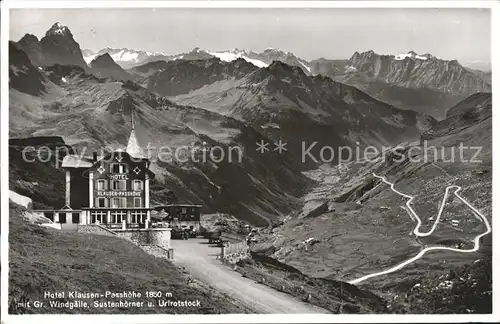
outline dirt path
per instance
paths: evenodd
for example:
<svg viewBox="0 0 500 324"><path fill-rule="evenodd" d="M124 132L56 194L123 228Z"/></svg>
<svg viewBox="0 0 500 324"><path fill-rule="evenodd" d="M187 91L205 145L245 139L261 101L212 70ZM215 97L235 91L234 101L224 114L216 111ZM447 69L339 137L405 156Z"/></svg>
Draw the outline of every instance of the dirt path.
<svg viewBox="0 0 500 324"><path fill-rule="evenodd" d="M174 263L184 266L189 273L197 279L210 285L222 292L243 303L256 312L260 314L279 313L328 313L326 310L300 301L266 286L243 277L238 273L223 265L215 258L221 249L206 244L206 240L200 239L191 239L187 240L172 240L171 243L174 250Z"/></svg>

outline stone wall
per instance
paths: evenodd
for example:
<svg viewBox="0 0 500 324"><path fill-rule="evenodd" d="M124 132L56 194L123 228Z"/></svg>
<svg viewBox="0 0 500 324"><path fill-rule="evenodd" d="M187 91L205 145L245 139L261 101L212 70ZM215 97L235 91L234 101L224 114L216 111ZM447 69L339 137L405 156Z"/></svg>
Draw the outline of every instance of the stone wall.
<svg viewBox="0 0 500 324"><path fill-rule="evenodd" d="M170 247L171 231L169 230L152 230L153 231L150 231L151 235L150 242L152 244L157 245L165 249L169 249Z"/></svg>
<svg viewBox="0 0 500 324"><path fill-rule="evenodd" d="M168 250L156 245L139 245L139 247L149 254L160 258L173 259L173 251L172 249Z"/></svg>
<svg viewBox="0 0 500 324"><path fill-rule="evenodd" d="M128 239L139 245L157 245L163 248L168 249L170 248L170 229L126 229L124 230L115 230L114 232L121 237Z"/></svg>
<svg viewBox="0 0 500 324"><path fill-rule="evenodd" d="M113 232L101 226L97 225L77 225L77 232L82 233L86 233L111 236L115 236L117 235Z"/></svg>

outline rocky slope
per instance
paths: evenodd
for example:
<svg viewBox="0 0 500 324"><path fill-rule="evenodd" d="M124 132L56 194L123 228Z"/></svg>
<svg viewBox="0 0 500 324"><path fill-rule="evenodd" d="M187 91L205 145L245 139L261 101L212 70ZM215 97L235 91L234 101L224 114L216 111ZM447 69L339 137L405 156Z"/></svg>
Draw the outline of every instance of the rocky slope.
<svg viewBox="0 0 500 324"><path fill-rule="evenodd" d="M56 23L46 32L45 36L38 41L37 37L30 34L25 35L18 43L18 44L30 58L33 64L37 66L51 65L56 63L60 64L75 65L86 69L87 65L83 58L83 56L79 45L75 40L69 28L58 23Z"/></svg>
<svg viewBox="0 0 500 324"><path fill-rule="evenodd" d="M419 55L414 52L410 52L404 55L397 56L385 55L379 55L371 51L367 52L361 53L356 52L347 63L349 70L357 73L361 76L408 88L429 88L443 92L447 92L469 94L477 92L490 90L491 86L484 81L478 78L477 75L462 66L455 60L447 61L436 58L429 54Z"/></svg>
<svg viewBox="0 0 500 324"><path fill-rule="evenodd" d="M29 58L23 50L15 43L10 41L9 44L9 55L10 59L9 66L9 87L28 94L35 95L39 95L46 91L46 84L44 76L41 73L31 62Z"/></svg>
<svg viewBox="0 0 500 324"><path fill-rule="evenodd" d="M143 66L135 67L134 71L147 71L153 68L159 68L161 70L151 75L148 79L147 88L151 91L156 92L165 96L174 96L180 94L188 93L192 90L200 88L218 81L230 79L240 79L258 68L242 59L239 59L233 62L224 62L217 58L212 58L207 60L183 60L173 61L163 64L156 64L153 66L149 63Z"/></svg>
<svg viewBox="0 0 500 324"><path fill-rule="evenodd" d="M439 59L429 54L420 55L414 52L397 55L380 55L372 51L360 53L356 52L347 62L342 73L336 70L324 72L329 76L341 82L353 85L381 100L405 109L411 109L431 114L437 118L444 118L447 109L472 94L491 90L491 86L486 77L478 72L464 67L455 60L449 61Z"/></svg>
<svg viewBox="0 0 500 324"><path fill-rule="evenodd" d="M317 145L312 150L317 157L323 146L331 146L336 152L340 146L363 147L370 145L382 146L401 142L418 140L421 116L413 112L400 110L379 101L353 87L332 81L329 77L307 75L299 68L276 61L268 67L259 69L239 79L234 78L218 81L195 90L187 94L171 97L172 100L182 104L196 106L239 119L277 141L281 139L288 142L288 154L296 154L300 157L302 152L316 141ZM336 154L331 161L339 161ZM326 160L332 155L325 154Z"/></svg>

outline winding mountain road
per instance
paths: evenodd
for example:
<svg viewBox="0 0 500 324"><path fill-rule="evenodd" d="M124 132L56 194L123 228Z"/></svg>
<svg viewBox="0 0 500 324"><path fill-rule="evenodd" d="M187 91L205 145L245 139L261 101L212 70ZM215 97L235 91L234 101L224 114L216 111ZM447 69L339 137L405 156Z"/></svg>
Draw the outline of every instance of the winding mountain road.
<svg viewBox="0 0 500 324"><path fill-rule="evenodd" d="M478 251L480 244L480 239L491 232L491 225L485 216L468 202L468 201L458 194L462 187L456 185L452 185L447 187L436 218L432 227L429 231L425 232L419 231L422 224L421 219L412 207L411 205L415 197L403 193L395 189L395 184L388 181L385 177L376 175L374 172L373 176L380 179L386 184L390 185L392 191L408 199L406 203L407 210L411 218L416 220L417 224L412 232L418 237L424 237L432 234L439 222L448 197L453 189L453 194L465 204L473 211L475 217L485 224L486 231L476 236L473 241L474 243L474 247L469 249L462 249L440 246L433 246L425 248L412 258L404 261L397 265L386 270L370 274L364 276L349 282L351 284L357 284L368 279L375 277L392 273L414 262L422 257L426 253L430 251L443 250L464 253L470 253Z"/></svg>

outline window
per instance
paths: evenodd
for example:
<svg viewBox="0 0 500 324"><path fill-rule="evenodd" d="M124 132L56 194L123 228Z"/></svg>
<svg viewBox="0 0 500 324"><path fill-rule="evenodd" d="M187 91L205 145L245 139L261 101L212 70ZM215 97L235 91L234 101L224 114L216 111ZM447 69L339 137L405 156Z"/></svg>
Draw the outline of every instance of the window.
<svg viewBox="0 0 500 324"><path fill-rule="evenodd" d="M97 190L102 191L102 190L106 190L106 180L100 179L98 180L97 181Z"/></svg>
<svg viewBox="0 0 500 324"><path fill-rule="evenodd" d="M66 223L66 213L59 213L59 223L64 224Z"/></svg>
<svg viewBox="0 0 500 324"><path fill-rule="evenodd" d="M91 223L94 223L92 224L99 222L99 223L103 223L107 214L107 212L105 211L91 211Z"/></svg>
<svg viewBox="0 0 500 324"><path fill-rule="evenodd" d="M111 165L111 172L114 173L128 173L128 165L123 163L114 163L112 164Z"/></svg>
<svg viewBox="0 0 500 324"><path fill-rule="evenodd" d="M96 207L101 208L107 207L107 199L103 197L99 197L97 198L96 199Z"/></svg>
<svg viewBox="0 0 500 324"><path fill-rule="evenodd" d="M114 190L126 190L126 180L112 180L112 184L111 182L112 188Z"/></svg>
<svg viewBox="0 0 500 324"><path fill-rule="evenodd" d="M75 224L79 224L80 220L80 213L72 213L72 223Z"/></svg>
<svg viewBox="0 0 500 324"><path fill-rule="evenodd" d="M135 224L139 223L143 223L146 215L146 213L142 211L132 211L131 214L131 223L135 223Z"/></svg>
<svg viewBox="0 0 500 324"><path fill-rule="evenodd" d="M119 224L123 222L122 221L126 219L126 212L124 211L112 211L111 214L111 223Z"/></svg>
<svg viewBox="0 0 500 324"><path fill-rule="evenodd" d="M138 208L142 207L142 201L141 197L134 197L134 207Z"/></svg>
<svg viewBox="0 0 500 324"><path fill-rule="evenodd" d="M130 213L131 223L136 224L143 224L146 218L146 212L144 212L139 210L135 210Z"/></svg>
<svg viewBox="0 0 500 324"><path fill-rule="evenodd" d="M182 207L182 211L181 211L184 215L187 211L187 208L186 207Z"/></svg>
<svg viewBox="0 0 500 324"><path fill-rule="evenodd" d="M141 191L143 189L142 186L142 181L140 180L133 180L133 190L136 191Z"/></svg>
<svg viewBox="0 0 500 324"><path fill-rule="evenodd" d="M121 198L121 197L119 198L112 198L112 208L122 208L126 207L126 198Z"/></svg>

